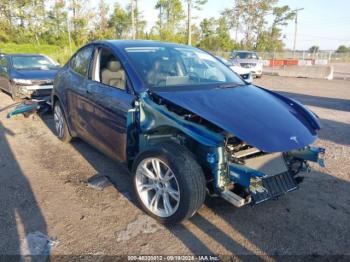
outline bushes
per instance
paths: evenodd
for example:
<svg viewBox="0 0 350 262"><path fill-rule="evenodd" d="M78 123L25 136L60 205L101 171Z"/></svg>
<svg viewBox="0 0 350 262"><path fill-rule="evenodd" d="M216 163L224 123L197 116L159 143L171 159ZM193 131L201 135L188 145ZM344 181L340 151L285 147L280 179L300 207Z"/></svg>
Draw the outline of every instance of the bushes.
<svg viewBox="0 0 350 262"><path fill-rule="evenodd" d="M69 47L61 47L54 45L50 45L44 44L40 45L30 44L21 44L9 43L3 44L5 43L0 43L0 52L5 53L26 53L43 54L47 55L58 62L62 65L66 63L66 61L70 58L71 54ZM78 47L72 47L72 54L74 53L77 48Z"/></svg>

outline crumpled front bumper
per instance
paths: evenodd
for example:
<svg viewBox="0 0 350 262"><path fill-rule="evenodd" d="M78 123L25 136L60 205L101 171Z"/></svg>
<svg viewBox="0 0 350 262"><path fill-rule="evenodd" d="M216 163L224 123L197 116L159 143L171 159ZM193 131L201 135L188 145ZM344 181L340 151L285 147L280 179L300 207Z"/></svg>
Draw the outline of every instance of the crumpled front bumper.
<svg viewBox="0 0 350 262"><path fill-rule="evenodd" d="M307 147L307 148L296 150L291 151L287 153L287 155L295 158L307 161L315 162L319 164L321 167L325 167L325 163L324 159L325 153L325 149L320 147Z"/></svg>
<svg viewBox="0 0 350 262"><path fill-rule="evenodd" d="M283 170L276 174L266 174L258 170L256 170L245 165L233 163L229 163L229 177L232 182L239 185L243 188L247 189L250 193L251 201L246 201L250 203L257 204L295 190L298 188L297 182L293 174L289 169ZM324 148L314 147L305 147L305 148L289 152L285 154L286 158L293 158L304 162L309 161L318 163L321 167L325 166L324 160L325 150Z"/></svg>
<svg viewBox="0 0 350 262"><path fill-rule="evenodd" d="M41 97L46 96L50 96L53 88L53 85L27 85L29 86L23 85L17 85L17 93L18 97L22 98Z"/></svg>

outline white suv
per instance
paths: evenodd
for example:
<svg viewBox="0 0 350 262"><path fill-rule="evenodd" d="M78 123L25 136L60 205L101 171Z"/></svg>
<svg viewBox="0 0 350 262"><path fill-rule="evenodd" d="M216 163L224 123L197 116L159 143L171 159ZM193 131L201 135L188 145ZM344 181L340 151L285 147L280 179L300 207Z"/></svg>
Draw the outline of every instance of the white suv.
<svg viewBox="0 0 350 262"><path fill-rule="evenodd" d="M244 68L249 69L253 76L260 78L262 77L263 67L262 63L257 53L256 52L248 51L233 51L232 54L231 59L233 64Z"/></svg>

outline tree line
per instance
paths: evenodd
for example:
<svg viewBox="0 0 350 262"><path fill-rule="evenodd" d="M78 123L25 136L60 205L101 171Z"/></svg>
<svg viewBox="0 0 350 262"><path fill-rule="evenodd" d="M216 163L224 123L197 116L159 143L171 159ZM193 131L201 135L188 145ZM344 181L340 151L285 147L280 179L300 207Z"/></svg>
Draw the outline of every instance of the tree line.
<svg viewBox="0 0 350 262"><path fill-rule="evenodd" d="M151 28L147 27L147 14L140 11L139 0L127 0L127 4L123 5L117 0L112 5L108 5L104 0L99 0L97 7L92 7L90 0L0 0L0 42L7 43L32 43L36 45L45 44L64 46L79 46L90 41L100 39L128 39L132 38L167 41L193 45L212 51L230 51L234 49L251 49L259 51L279 51L284 48L282 30L295 16L295 12L287 5L280 6L277 0L232 0L232 4L223 9L218 18L210 17L201 19L194 17L194 13L200 14L200 10L211 0L155 0L154 7L158 14L156 23ZM199 22L193 23L194 18Z"/></svg>

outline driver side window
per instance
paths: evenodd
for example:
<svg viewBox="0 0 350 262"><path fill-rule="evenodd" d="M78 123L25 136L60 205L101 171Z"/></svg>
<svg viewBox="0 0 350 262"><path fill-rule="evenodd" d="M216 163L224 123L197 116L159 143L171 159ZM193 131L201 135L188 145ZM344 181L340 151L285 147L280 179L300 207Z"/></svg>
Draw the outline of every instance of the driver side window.
<svg viewBox="0 0 350 262"><path fill-rule="evenodd" d="M99 82L103 84L117 88L122 90L126 90L126 74L119 59L114 55L106 48L98 48L94 58L94 65L92 75L92 80Z"/></svg>
<svg viewBox="0 0 350 262"><path fill-rule="evenodd" d="M70 63L72 69L77 73L83 76L86 76L88 71L91 58L93 50L93 46L87 46L78 52L72 59Z"/></svg>

